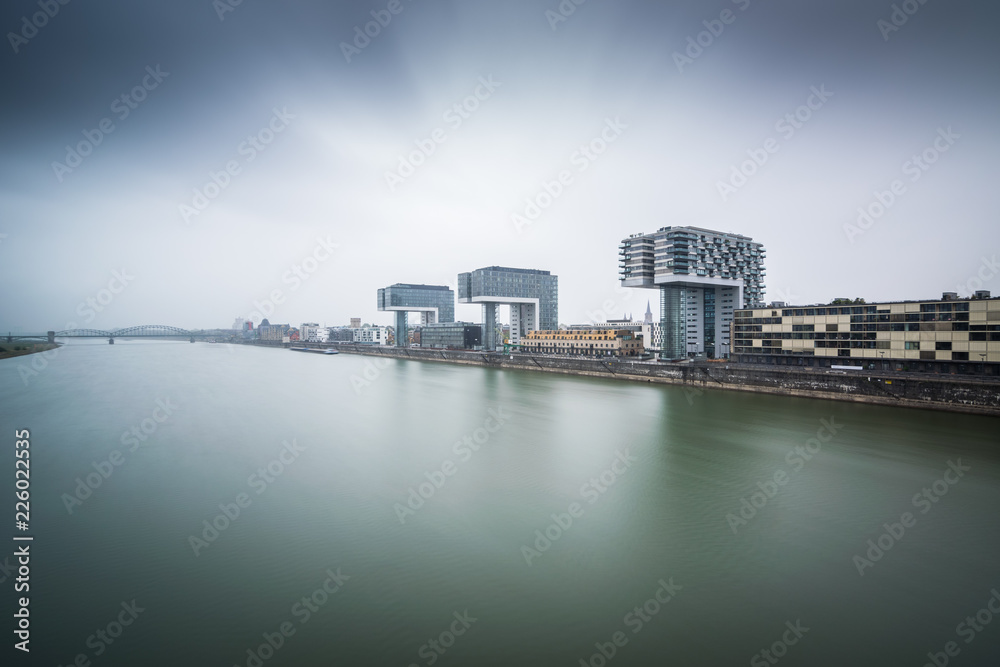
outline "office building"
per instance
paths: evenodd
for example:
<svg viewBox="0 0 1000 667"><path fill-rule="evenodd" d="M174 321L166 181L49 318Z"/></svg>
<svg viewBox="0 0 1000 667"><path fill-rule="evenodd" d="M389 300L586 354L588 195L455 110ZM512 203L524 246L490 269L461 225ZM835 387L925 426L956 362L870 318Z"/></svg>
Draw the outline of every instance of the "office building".
<svg viewBox="0 0 1000 667"><path fill-rule="evenodd" d="M329 330L325 327L321 327L316 323L303 323L299 329L299 337L301 341L308 342L327 342Z"/></svg>
<svg viewBox="0 0 1000 667"><path fill-rule="evenodd" d="M397 346L405 347L407 340L408 322L408 312L419 312L421 316L421 326L440 322L447 323L454 322L455 299L453 290L446 286L398 283L389 287L379 289L377 296L377 307L379 311L395 311L395 340Z"/></svg>
<svg viewBox="0 0 1000 667"><path fill-rule="evenodd" d="M745 236L694 227L662 227L654 234L633 234L619 244L619 277L623 287L654 288L660 290L660 322L663 339L660 358L680 359L703 354L711 358L729 354L731 325L734 310L747 305L753 307L762 304L765 250L762 245Z"/></svg>
<svg viewBox="0 0 1000 667"><path fill-rule="evenodd" d="M353 342L361 344L382 345L388 345L390 336L389 328L384 326L371 326L369 327L363 327L352 329L353 333Z"/></svg>
<svg viewBox="0 0 1000 667"><path fill-rule="evenodd" d="M500 305L510 306L510 342L517 344L525 333L538 329L553 330L558 329L558 278L549 271L492 266L478 269L472 272L462 273L458 275L458 300L464 303L480 303L483 308L483 324L482 328L483 348L487 350L496 350L503 341L502 328L498 325Z"/></svg>
<svg viewBox="0 0 1000 667"><path fill-rule="evenodd" d="M342 327L332 327L327 329L327 342L354 342L354 328Z"/></svg>
<svg viewBox="0 0 1000 667"><path fill-rule="evenodd" d="M633 357L642 355L644 350L642 340L634 331L626 329L595 329L589 330L568 329L564 330L537 330L526 332L521 339L520 348L523 352L546 354L577 355L594 357L607 356Z"/></svg>
<svg viewBox="0 0 1000 667"><path fill-rule="evenodd" d="M956 293L945 293L940 300L821 306L771 307L738 310L735 315L733 360L740 362L818 367L853 366L881 370L1000 375L1000 299L989 297L989 292L977 292L978 297L958 299Z"/></svg>
<svg viewBox="0 0 1000 667"><path fill-rule="evenodd" d="M419 342L421 347L426 348L475 349L482 346L482 329L481 325L462 322L453 322L451 323L440 323L423 326L414 330L414 342Z"/></svg>
<svg viewBox="0 0 1000 667"><path fill-rule="evenodd" d="M291 327L287 324L280 324L272 325L266 317L261 322L257 330L257 339L267 341L281 341L288 336L288 332Z"/></svg>
<svg viewBox="0 0 1000 667"><path fill-rule="evenodd" d="M362 325L361 318L357 317L351 317L350 320L350 328L354 329L361 328Z"/></svg>

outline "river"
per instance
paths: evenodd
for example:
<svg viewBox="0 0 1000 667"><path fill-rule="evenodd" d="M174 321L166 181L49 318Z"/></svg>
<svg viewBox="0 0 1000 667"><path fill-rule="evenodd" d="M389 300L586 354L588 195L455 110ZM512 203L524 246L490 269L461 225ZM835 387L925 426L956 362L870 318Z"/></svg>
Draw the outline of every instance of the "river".
<svg viewBox="0 0 1000 667"><path fill-rule="evenodd" d="M30 595L32 664L70 665L81 655L93 665L615 665L924 665L936 660L969 667L1000 662L1000 583L1000 456L997 418L962 414L347 355L327 356L247 346L122 340L71 342L53 353L0 361L0 399L9 490L13 478L15 429L31 431ZM13 546L0 576L13 585Z"/></svg>

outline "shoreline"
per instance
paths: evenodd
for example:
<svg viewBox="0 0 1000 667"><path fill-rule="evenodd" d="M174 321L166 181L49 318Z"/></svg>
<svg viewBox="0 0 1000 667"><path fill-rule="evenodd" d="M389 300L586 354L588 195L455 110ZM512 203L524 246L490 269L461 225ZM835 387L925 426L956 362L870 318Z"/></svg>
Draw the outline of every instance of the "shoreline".
<svg viewBox="0 0 1000 667"><path fill-rule="evenodd" d="M592 377L693 387L700 391L716 389L935 410L1000 417L1000 381L975 377L947 376L867 370L842 374L816 369L787 368L716 362L708 364L634 362L616 359L612 360L417 348L401 348L336 343L318 347L334 347L343 353L413 360Z"/></svg>
<svg viewBox="0 0 1000 667"><path fill-rule="evenodd" d="M61 344L57 343L39 342L35 343L25 342L11 342L13 343L0 342L0 360L25 356L58 348ZM18 350L14 348L31 348Z"/></svg>

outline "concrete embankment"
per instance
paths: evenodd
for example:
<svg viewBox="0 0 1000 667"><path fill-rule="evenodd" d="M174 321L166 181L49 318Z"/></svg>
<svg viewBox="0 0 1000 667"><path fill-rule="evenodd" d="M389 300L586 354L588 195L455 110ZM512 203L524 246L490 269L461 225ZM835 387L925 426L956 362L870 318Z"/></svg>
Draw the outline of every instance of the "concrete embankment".
<svg viewBox="0 0 1000 667"><path fill-rule="evenodd" d="M821 369L799 369L717 363L704 364L679 364L557 357L523 354L507 355L496 353L342 344L333 344L340 352L425 361L433 361L517 370L526 370L688 386L703 390L717 389L775 394L1000 416L1000 382L959 376L863 371L832 372Z"/></svg>

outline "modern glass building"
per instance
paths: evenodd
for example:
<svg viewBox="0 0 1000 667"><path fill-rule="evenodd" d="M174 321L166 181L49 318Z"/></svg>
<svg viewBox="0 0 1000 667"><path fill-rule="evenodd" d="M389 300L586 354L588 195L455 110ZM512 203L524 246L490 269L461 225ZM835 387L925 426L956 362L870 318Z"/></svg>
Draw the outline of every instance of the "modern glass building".
<svg viewBox="0 0 1000 667"><path fill-rule="evenodd" d="M549 271L492 266L478 269L472 272L462 273L458 276L458 300L465 303L480 303L483 307L483 348L494 351L503 342L498 323L500 305L509 305L511 323L510 338L513 343L518 343L525 332L541 329L553 330L558 328L558 278Z"/></svg>
<svg viewBox="0 0 1000 667"><path fill-rule="evenodd" d="M474 349L482 345L482 329L481 325L461 322L441 323L423 326L420 330L420 347L429 348Z"/></svg>
<svg viewBox="0 0 1000 667"><path fill-rule="evenodd" d="M667 359L679 359L701 354L711 357L727 356L730 351L730 330L735 310L744 306L755 307L762 304L765 250L762 245L745 236L700 228L699 227L664 227L652 234L633 234L619 244L619 277L623 287L655 288L660 290L660 321L663 339L660 357Z"/></svg>
<svg viewBox="0 0 1000 667"><path fill-rule="evenodd" d="M379 311L395 311L396 346L405 347L407 342L408 323L407 318L409 312L421 312L421 325L432 324L436 322L454 322L454 292L447 286L440 286L416 284L396 284L379 289L377 296L377 307Z"/></svg>

